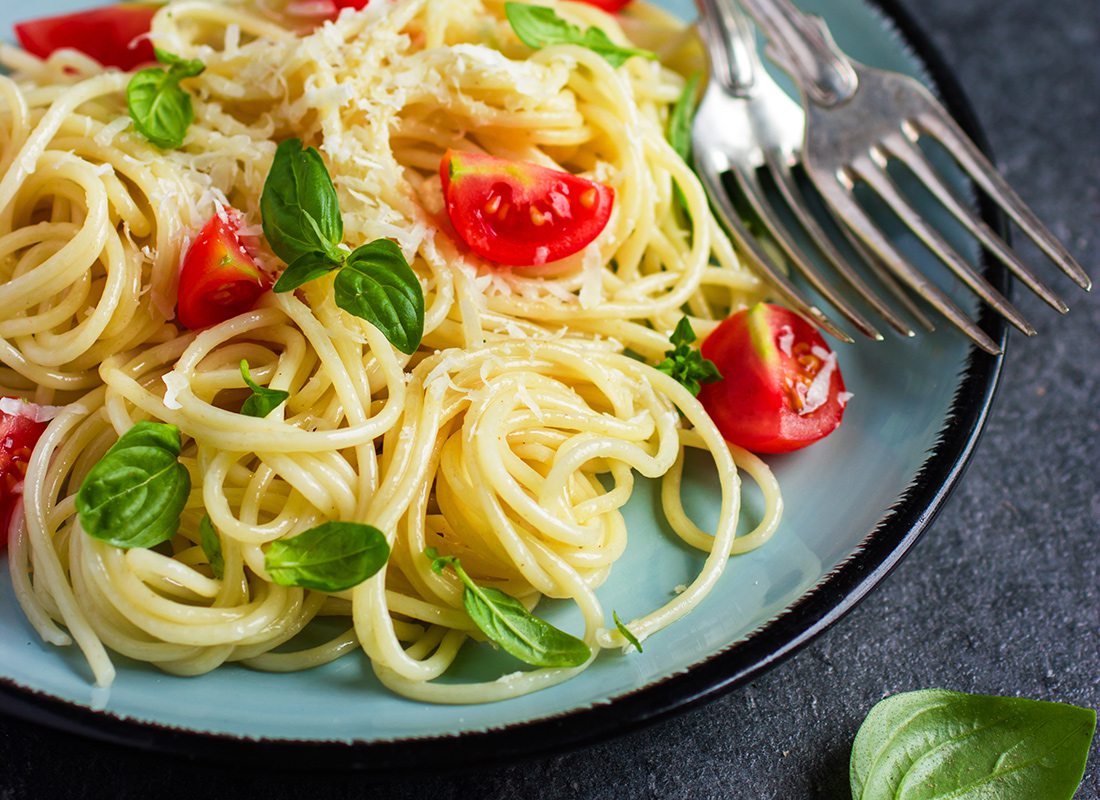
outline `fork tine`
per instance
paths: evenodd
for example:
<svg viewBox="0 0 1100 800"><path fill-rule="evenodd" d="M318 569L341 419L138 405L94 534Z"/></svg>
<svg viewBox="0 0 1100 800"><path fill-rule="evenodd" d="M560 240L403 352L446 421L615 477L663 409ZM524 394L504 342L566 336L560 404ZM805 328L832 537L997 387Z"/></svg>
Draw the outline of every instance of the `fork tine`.
<svg viewBox="0 0 1100 800"><path fill-rule="evenodd" d="M958 195L942 178L940 174L910 137L899 134L885 139L882 144L890 154L902 161L933 194L982 244L986 249L998 257L1013 274L1059 313L1068 313L1068 305L1027 267L1010 247L975 214L965 205Z"/></svg>
<svg viewBox="0 0 1100 800"><path fill-rule="evenodd" d="M805 298L781 271L772 265L768 256L745 227L721 182L718 169L700 157L697 149L695 160L696 171L721 222L734 239L741 252L747 255L753 266L790 303L795 311L801 314L841 341L853 344L853 339L834 324L820 309Z"/></svg>
<svg viewBox="0 0 1100 800"><path fill-rule="evenodd" d="M985 156L961 129L955 121L945 114L930 114L926 113L916 119L918 129L939 141L978 185L1012 218L1061 270L1085 290L1091 290L1091 280L1079 264L1019 197Z"/></svg>
<svg viewBox="0 0 1100 800"><path fill-rule="evenodd" d="M831 304L865 335L877 341L883 341L881 333L852 305L822 278L774 212L767 200L756 175L736 166L731 170L742 193L750 203L757 217L763 224L768 233L779 245L788 259L810 284Z"/></svg>
<svg viewBox="0 0 1100 800"><path fill-rule="evenodd" d="M837 226L856 253L872 270L876 277L894 296L903 305L906 310L923 328L929 332L935 331L935 326L931 319L926 315L914 301L910 295L897 281L886 266L882 262L852 230L840 220L836 220Z"/></svg>
<svg viewBox="0 0 1100 800"><path fill-rule="evenodd" d="M911 265L896 249L884 233L855 200L850 189L838 180L815 181L818 188L836 214L892 272L973 340L981 349L998 356L1002 351L993 340L983 331L949 298L922 273Z"/></svg>
<svg viewBox="0 0 1100 800"><path fill-rule="evenodd" d="M900 334L912 338L916 334L878 295L848 263L837 250L833 243L809 210L800 196L801 191L795 182L789 166L773 148L765 150L765 158L771 174L789 208L805 230L817 248L838 273L842 275L859 295L869 304Z"/></svg>
<svg viewBox="0 0 1100 800"><path fill-rule="evenodd" d="M851 165L851 172L865 182L893 211L920 240L931 250L970 288L1014 325L1027 335L1035 335L1036 331L1010 302L987 282L916 210L902 195L885 169L885 154L880 152L877 156L858 157Z"/></svg>

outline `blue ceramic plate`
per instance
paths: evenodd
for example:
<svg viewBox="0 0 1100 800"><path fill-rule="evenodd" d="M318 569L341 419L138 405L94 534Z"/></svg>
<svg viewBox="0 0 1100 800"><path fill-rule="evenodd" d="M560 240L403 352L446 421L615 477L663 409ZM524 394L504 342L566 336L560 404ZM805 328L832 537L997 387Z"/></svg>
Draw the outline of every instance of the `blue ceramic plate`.
<svg viewBox="0 0 1100 800"><path fill-rule="evenodd" d="M839 432L806 452L770 460L783 487L787 509L781 529L765 547L735 559L717 588L692 615L646 642L645 654L606 653L576 680L521 698L483 706L435 707L398 698L379 687L364 658L354 655L313 671L288 675L260 673L229 665L201 678L176 678L119 657L117 681L110 690L95 689L78 651L44 646L24 620L12 594L6 568L0 572L0 709L66 730L141 747L195 755L263 761L297 756L296 765L363 767L374 771L472 764L574 746L651 722L741 684L795 651L851 608L890 571L932 519L959 476L975 444L998 377L1001 360L977 351L947 326L913 341L864 342L839 348L847 386L855 394ZM917 74L932 84L964 125L974 131L974 122L955 85L921 35L892 0L805 0L803 7L826 16L842 48L867 63ZM629 619L659 605L701 567L702 555L682 546L658 523L654 493L642 486L627 508L631 547L599 594L604 606ZM702 521L716 517L717 489L705 468L687 490L688 506ZM456 669L460 677L492 677L499 668L486 648L468 647ZM36 17L88 7L91 0L41 0L33 6ZM28 13L6 2L0 12L0 32ZM694 14L689 0L665 0L666 7L687 17ZM902 244L934 274L940 271L911 241ZM986 314L983 326L1003 344L1005 328ZM566 609L554 609L555 620L569 628L577 624ZM989 279L1004 289L1004 274L989 268ZM996 227L1002 222L986 210L986 218ZM747 505L751 516L756 502L750 491Z"/></svg>

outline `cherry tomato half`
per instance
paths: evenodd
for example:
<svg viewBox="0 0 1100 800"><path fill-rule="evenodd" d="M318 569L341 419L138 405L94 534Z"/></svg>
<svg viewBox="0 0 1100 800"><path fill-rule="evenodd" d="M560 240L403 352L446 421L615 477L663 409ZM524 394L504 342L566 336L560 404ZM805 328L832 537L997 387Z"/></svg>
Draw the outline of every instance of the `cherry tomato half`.
<svg viewBox="0 0 1100 800"><path fill-rule="evenodd" d="M582 0L582 1L601 9L606 12L614 14L620 10L628 4L631 0Z"/></svg>
<svg viewBox="0 0 1100 800"><path fill-rule="evenodd" d="M285 7L286 13L291 16L317 19L321 21L328 19L336 19L342 9L347 8L361 10L368 5L369 0L294 0Z"/></svg>
<svg viewBox="0 0 1100 800"><path fill-rule="evenodd" d="M194 329L206 327L226 320L251 309L260 295L270 287L271 279L257 264L242 244L238 236L239 213L232 209L226 209L224 215L215 214L204 227L186 254L180 276L178 295L178 320L185 328Z"/></svg>
<svg viewBox="0 0 1100 800"><path fill-rule="evenodd" d="M26 471L27 465L34 447L47 425L46 421L39 421L39 406L11 398L3 398L4 409L0 409L0 548L6 543L8 528Z"/></svg>
<svg viewBox="0 0 1100 800"><path fill-rule="evenodd" d="M137 39L150 31L151 21L157 10L158 5L141 3L123 3L71 14L43 18L15 24L14 29L18 40L27 51L41 58L46 58L55 51L64 48L75 49L93 58L104 66L130 70L155 60L152 42L147 38Z"/></svg>
<svg viewBox="0 0 1100 800"><path fill-rule="evenodd" d="M756 453L779 453L800 449L824 437L839 427L848 398L836 358L812 324L793 312L779 306L760 303L725 320L706 338L701 347L702 355L716 363L723 380L703 386L698 398L727 441Z"/></svg>
<svg viewBox="0 0 1100 800"><path fill-rule="evenodd" d="M499 264L517 266L541 265L576 253L594 240L607 224L613 207L614 192L611 187L577 176L526 162L512 161L481 154L448 150L441 161L440 171L446 208L452 224L460 237L476 254Z"/></svg>

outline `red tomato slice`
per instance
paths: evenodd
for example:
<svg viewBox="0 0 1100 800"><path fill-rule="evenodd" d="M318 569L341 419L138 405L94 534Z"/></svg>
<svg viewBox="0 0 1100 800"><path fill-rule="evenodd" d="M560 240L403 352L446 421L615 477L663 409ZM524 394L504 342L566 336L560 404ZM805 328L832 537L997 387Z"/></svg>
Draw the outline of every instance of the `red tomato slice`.
<svg viewBox="0 0 1100 800"><path fill-rule="evenodd" d="M26 467L34 447L47 425L47 421L39 421L41 406L11 398L3 398L4 409L0 409L0 548L6 544L8 528L26 471Z"/></svg>
<svg viewBox="0 0 1100 800"><path fill-rule="evenodd" d="M312 18L321 20L330 19L336 19L343 8L351 8L360 11L368 5L369 0L294 0L285 7L285 11L289 16Z"/></svg>
<svg viewBox="0 0 1100 800"><path fill-rule="evenodd" d="M260 295L271 287L270 278L257 264L241 243L237 233L239 226L239 212L226 208L224 217L216 213L204 227L186 254L181 271L178 294L178 320L185 328L194 329L206 327L226 320L251 309Z"/></svg>
<svg viewBox="0 0 1100 800"><path fill-rule="evenodd" d="M583 0L581 1L601 9L609 13L616 13L628 4L631 0Z"/></svg>
<svg viewBox="0 0 1100 800"><path fill-rule="evenodd" d="M495 263L516 266L539 265L566 257L581 250L598 236L609 220L614 200L612 187L577 176L526 162L511 161L481 154L448 150L441 161L440 171L446 208L456 232L475 253Z"/></svg>
<svg viewBox="0 0 1100 800"><path fill-rule="evenodd" d="M737 313L720 324L702 343L701 353L716 364L724 379L703 386L698 397L726 440L756 453L779 453L800 449L824 437L839 427L848 398L836 358L815 328L802 317L783 307L762 303Z"/></svg>
<svg viewBox="0 0 1100 800"><path fill-rule="evenodd" d="M41 58L46 58L55 51L64 48L75 49L93 58L105 66L131 70L140 65L155 61L152 43L146 37L135 43L135 39L150 31L151 21L158 8L157 4L124 3L66 15L43 18L15 24L14 29L18 40L27 51Z"/></svg>

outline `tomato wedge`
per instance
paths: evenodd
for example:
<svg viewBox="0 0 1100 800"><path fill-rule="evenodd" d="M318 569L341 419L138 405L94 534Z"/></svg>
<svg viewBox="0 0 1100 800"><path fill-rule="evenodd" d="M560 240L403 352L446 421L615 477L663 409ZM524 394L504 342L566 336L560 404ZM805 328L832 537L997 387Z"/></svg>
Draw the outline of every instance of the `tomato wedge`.
<svg viewBox="0 0 1100 800"><path fill-rule="evenodd" d="M75 49L91 57L106 67L116 67L129 71L143 64L155 61L152 42L148 38L137 39L150 31L152 19L158 8L156 4L136 3L123 3L71 14L43 18L15 24L14 30L21 45L29 52L41 58L46 58L55 51L64 48Z"/></svg>
<svg viewBox="0 0 1100 800"><path fill-rule="evenodd" d="M341 10L348 8L361 10L368 5L369 0L295 0L286 6L285 11L289 16L311 18L322 20L337 18Z"/></svg>
<svg viewBox="0 0 1100 800"><path fill-rule="evenodd" d="M7 542L7 533L16 502L21 493L28 462L34 447L47 425L45 409L35 404L8 397L0 398L0 548Z"/></svg>
<svg viewBox="0 0 1100 800"><path fill-rule="evenodd" d="M541 265L576 253L593 241L608 223L614 202L614 190L609 186L567 173L527 162L512 161L482 154L448 150L441 161L440 171L446 208L454 229L471 250L488 260L502 265L519 266Z"/></svg>
<svg viewBox="0 0 1100 800"><path fill-rule="evenodd" d="M761 303L737 313L720 324L701 345L702 355L715 363L723 377L719 382L703 385L698 398L727 440L756 453L780 453L799 449L823 438L839 426L849 397L835 357L815 328L802 317L783 307Z"/></svg>
<svg viewBox="0 0 1100 800"><path fill-rule="evenodd" d="M582 2L592 5L605 11L612 14L617 12L627 5L632 0L582 0Z"/></svg>
<svg viewBox="0 0 1100 800"><path fill-rule="evenodd" d="M238 235L240 216L235 209L226 209L223 213L214 215L206 224L186 254L181 271L178 294L178 320L185 328L194 329L206 327L226 320L251 309L260 295L271 287L271 280L242 245Z"/></svg>

